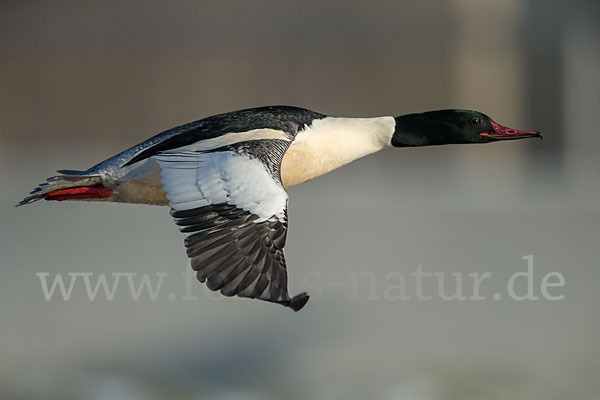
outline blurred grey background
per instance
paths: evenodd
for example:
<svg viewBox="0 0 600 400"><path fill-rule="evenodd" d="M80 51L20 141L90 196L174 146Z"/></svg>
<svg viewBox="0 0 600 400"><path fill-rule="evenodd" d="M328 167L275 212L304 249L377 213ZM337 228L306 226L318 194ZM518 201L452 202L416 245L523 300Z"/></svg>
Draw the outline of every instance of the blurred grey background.
<svg viewBox="0 0 600 400"><path fill-rule="evenodd" d="M599 237L600 6L595 1L315 1L205 2L183 1L3 1L0 5L0 393L2 399L449 399L600 399ZM354 163L317 180L292 188L287 252L291 293L307 290L313 297L300 313L257 301L207 295L199 283L191 285L197 300L184 300L187 265L181 238L166 208L86 203L39 203L18 209L12 206L56 169L83 169L162 130L216 113L269 104L293 104L336 116L396 115L442 108L474 108L511 127L544 131L545 141L389 150ZM91 302L79 282L69 301L44 299L38 272L57 273L167 273L156 302L143 295L134 302L124 285L110 302L101 296ZM466 274L490 272L491 276L482 286L483 301L391 300L382 298L393 272L410 277L419 265L427 272L464 273L466 295L471 294ZM492 293L505 293L510 275L527 269L523 256L534 255L534 291L540 297L540 282L547 272L560 272L566 285L551 292L565 295L563 301L492 299ZM351 277L364 271L371 274L354 285ZM407 294L414 294L413 282L408 279ZM435 294L436 281L424 286ZM446 292L456 288L449 280Z"/></svg>

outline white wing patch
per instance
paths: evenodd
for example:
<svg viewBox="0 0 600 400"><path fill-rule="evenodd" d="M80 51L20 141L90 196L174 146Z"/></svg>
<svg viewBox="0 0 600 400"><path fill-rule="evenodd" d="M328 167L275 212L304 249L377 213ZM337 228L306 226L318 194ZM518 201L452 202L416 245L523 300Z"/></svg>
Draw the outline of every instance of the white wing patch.
<svg viewBox="0 0 600 400"><path fill-rule="evenodd" d="M190 145L177 148L175 152L200 151L212 150L221 147L254 140L272 140L272 139L292 141L284 131L272 129L264 128L262 129L256 129L243 132L236 132L228 133L218 137L202 140Z"/></svg>
<svg viewBox="0 0 600 400"><path fill-rule="evenodd" d="M171 208L178 211L187 210L214 204L226 203L247 211L259 217L255 222L261 222L276 216L279 220L284 221L288 197L281 184L274 179L264 165L258 160L230 151L203 153L180 151L176 153L163 153L154 157L158 162L161 168L162 184Z"/></svg>

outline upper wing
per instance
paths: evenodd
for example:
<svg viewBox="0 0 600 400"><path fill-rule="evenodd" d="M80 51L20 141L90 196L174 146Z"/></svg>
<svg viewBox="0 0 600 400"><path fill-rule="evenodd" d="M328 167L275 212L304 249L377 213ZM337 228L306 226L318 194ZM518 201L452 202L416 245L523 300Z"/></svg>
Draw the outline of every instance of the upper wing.
<svg viewBox="0 0 600 400"><path fill-rule="evenodd" d="M211 150L162 152L154 157L161 166L162 182L175 222L186 236L185 244L192 268L196 271L199 280L206 283L211 290L220 290L223 295L256 298L285 305L297 311L304 306L309 297L304 293L290 299L287 289L287 274L283 248L285 244L287 228L287 194L283 188L279 174L279 166L290 141L275 139L264 139L248 142L242 142Z"/></svg>

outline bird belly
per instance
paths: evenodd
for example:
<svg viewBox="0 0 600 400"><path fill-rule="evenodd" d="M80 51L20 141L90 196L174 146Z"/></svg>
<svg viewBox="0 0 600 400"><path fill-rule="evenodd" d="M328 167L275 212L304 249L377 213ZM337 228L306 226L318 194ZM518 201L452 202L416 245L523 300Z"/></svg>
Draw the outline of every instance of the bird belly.
<svg viewBox="0 0 600 400"><path fill-rule="evenodd" d="M122 181L115 184L115 192L110 201L125 203L159 205L168 205L168 200L161 184L151 184L146 182L130 181Z"/></svg>
<svg viewBox="0 0 600 400"><path fill-rule="evenodd" d="M140 204L161 205L168 205L168 201L161 182L160 168L155 160L149 159L139 166L130 169L125 175L118 178L110 187L114 190L114 194L107 200L116 202Z"/></svg>

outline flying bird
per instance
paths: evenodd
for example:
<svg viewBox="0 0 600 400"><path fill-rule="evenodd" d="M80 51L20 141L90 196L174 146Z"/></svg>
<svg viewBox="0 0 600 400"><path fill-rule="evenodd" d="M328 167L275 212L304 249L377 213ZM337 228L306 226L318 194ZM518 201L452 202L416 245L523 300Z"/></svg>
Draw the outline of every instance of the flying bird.
<svg viewBox="0 0 600 400"><path fill-rule="evenodd" d="M59 175L51 177L34 189L18 206L41 200L78 200L161 205L168 205L175 222L185 237L184 243L191 265L199 280L215 291L219 290L224 295L259 299L283 305L298 312L310 297L304 292L290 298L287 287L287 270L284 252L288 222L287 216L288 196L286 188L311 180L360 158L386 148L479 143L542 137L541 132L510 129L495 122L485 114L475 111L451 109L404 115L367 118L350 118L332 117L302 108L287 106L269 106L242 110L216 115L170 129L109 158L86 170L58 170Z"/></svg>

